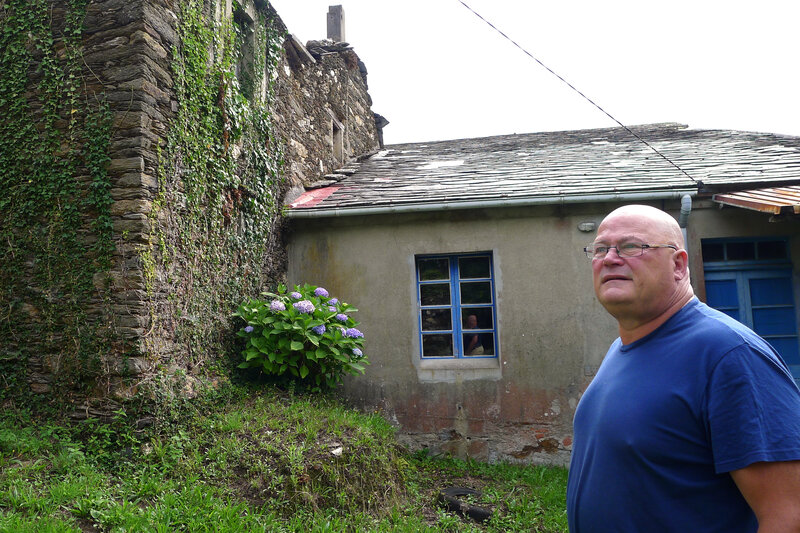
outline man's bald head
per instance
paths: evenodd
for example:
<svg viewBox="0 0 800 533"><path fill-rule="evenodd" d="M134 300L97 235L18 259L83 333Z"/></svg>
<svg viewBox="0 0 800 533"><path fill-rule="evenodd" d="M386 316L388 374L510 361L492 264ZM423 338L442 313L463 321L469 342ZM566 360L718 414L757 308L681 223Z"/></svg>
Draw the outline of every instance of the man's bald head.
<svg viewBox="0 0 800 533"><path fill-rule="evenodd" d="M626 217L639 220L641 226L646 227L647 231L653 239L660 241L661 244L671 244L681 248L685 248L684 238L678 223L671 215L659 209L650 206L634 204L623 206L613 211L606 216L598 229L598 231L610 220L616 217Z"/></svg>
<svg viewBox="0 0 800 533"><path fill-rule="evenodd" d="M658 209L643 205L628 205L615 210L605 217L598 228L595 244L604 246L609 251L606 255L593 259L592 264L595 291L599 301L618 321L623 342L638 338L642 333L651 331L684 305L694 295L689 280L688 258L681 230L676 220L668 214ZM620 254L620 248L630 244L641 254Z"/></svg>

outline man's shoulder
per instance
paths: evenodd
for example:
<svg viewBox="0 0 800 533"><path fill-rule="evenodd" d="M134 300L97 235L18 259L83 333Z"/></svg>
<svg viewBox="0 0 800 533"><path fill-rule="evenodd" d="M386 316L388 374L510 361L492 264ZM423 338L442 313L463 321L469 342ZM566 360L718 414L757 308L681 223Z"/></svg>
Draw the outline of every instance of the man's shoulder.
<svg viewBox="0 0 800 533"><path fill-rule="evenodd" d="M700 346L712 346L716 352L725 352L740 346L747 346L763 353L770 353L774 351L765 340L745 325L724 313L710 307L704 303L695 298L681 311L679 319L675 325L674 332L684 338L687 342L696 343Z"/></svg>

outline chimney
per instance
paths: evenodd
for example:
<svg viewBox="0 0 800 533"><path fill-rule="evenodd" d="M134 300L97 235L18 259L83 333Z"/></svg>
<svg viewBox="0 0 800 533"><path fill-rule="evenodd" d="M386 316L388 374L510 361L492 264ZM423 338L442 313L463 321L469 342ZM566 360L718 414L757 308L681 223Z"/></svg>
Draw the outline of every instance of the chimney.
<svg viewBox="0 0 800 533"><path fill-rule="evenodd" d="M327 38L337 42L345 42L345 24L344 13L342 5L335 5L333 6L329 6L329 10L327 14Z"/></svg>

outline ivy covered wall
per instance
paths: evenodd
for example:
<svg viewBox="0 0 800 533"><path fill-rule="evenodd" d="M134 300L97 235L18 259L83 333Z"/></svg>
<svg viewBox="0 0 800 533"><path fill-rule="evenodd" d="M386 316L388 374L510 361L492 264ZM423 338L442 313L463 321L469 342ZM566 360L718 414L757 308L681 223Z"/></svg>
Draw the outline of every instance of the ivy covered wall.
<svg viewBox="0 0 800 533"><path fill-rule="evenodd" d="M102 359L112 342L111 314L112 304L105 280L116 255L110 207L113 201L109 162L116 107L106 92L97 90L98 80L83 61L85 52L96 49L100 44L84 37L83 25L89 10L87 1L10 0L0 5L0 151L0 310L0 397L4 401L21 401L35 393L44 393L69 385L69 390L86 390L71 384L89 382L102 372Z"/></svg>
<svg viewBox="0 0 800 533"><path fill-rule="evenodd" d="M277 14L262 0L6 0L0 8L0 206L0 403L75 405L80 416L108 413L125 400L194 394L200 387L226 377L234 351L230 314L243 299L269 288L284 277L285 263L280 208L287 187L307 185L354 157L377 149L378 141L367 92L350 51L298 62L290 60L303 46L292 42ZM283 168L306 169L284 180Z"/></svg>

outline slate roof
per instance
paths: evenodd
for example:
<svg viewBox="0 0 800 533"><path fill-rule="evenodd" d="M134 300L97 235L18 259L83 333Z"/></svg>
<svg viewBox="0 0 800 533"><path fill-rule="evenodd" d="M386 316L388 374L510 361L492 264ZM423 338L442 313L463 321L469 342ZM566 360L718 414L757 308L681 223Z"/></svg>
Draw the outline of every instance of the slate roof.
<svg viewBox="0 0 800 533"><path fill-rule="evenodd" d="M693 130L679 124L667 123L632 127L633 131L684 170L691 178L680 171L623 128L615 128L522 134L433 142L392 145L359 162L351 163L289 204L288 216L329 216L360 212L388 212L396 210L424 210L481 205L515 205L607 199L673 197L714 188L743 189L770 185L800 183L800 137L726 130Z"/></svg>

